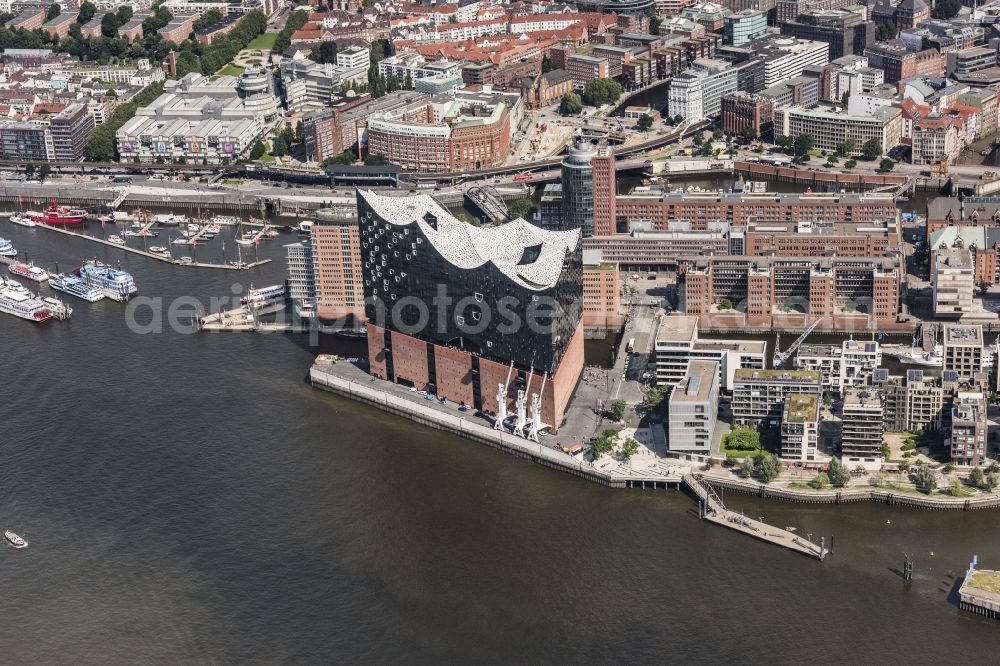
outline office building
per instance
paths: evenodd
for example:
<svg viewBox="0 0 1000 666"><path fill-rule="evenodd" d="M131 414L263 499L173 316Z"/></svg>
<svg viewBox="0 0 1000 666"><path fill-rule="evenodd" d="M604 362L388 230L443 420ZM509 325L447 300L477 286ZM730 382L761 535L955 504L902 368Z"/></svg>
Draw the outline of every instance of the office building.
<svg viewBox="0 0 1000 666"><path fill-rule="evenodd" d="M876 43L866 48L864 54L869 60L869 66L885 71L885 82L894 83L916 76L944 76L946 67L946 54L939 52L933 48L916 51L910 50L902 40L896 39Z"/></svg>
<svg viewBox="0 0 1000 666"><path fill-rule="evenodd" d="M893 216L881 221L871 220L859 223L850 223L801 221L797 223L749 222L745 228L745 245L744 254L754 256L828 256L834 254L849 256L880 256L897 252L901 246L901 232L898 218Z"/></svg>
<svg viewBox="0 0 1000 666"><path fill-rule="evenodd" d="M373 376L431 391L454 402L492 413L509 402L521 395L530 401L537 392L542 423L554 432L560 427L567 404L583 369L582 292L580 230L546 231L520 219L501 226L475 227L455 218L428 195L392 197L359 190L358 204L371 372Z"/></svg>
<svg viewBox="0 0 1000 666"><path fill-rule="evenodd" d="M731 254L731 238L727 237L728 224L720 223L720 231L644 231L635 227L628 233L621 233L608 236L597 236L584 239L584 249L599 250L606 260L618 263L624 271L642 272L675 269L681 256L703 254ZM545 196L543 192L542 203L544 207Z"/></svg>
<svg viewBox="0 0 1000 666"><path fill-rule="evenodd" d="M884 398L880 391L869 388L856 388L846 392L843 398L842 417L842 425L840 443L842 462L853 469L857 464L868 466L880 465L883 461L882 449L884 430L883 422Z"/></svg>
<svg viewBox="0 0 1000 666"><path fill-rule="evenodd" d="M893 195L882 193L822 193L816 192L795 194L763 193L677 192L656 188L646 189L617 196L616 215L620 220L648 222L648 229L657 231L706 230L720 221L727 221L734 227L745 227L752 222L760 224L796 224L802 222L825 223L862 223L877 221L880 225L899 216Z"/></svg>
<svg viewBox="0 0 1000 666"><path fill-rule="evenodd" d="M383 155L389 163L399 165L402 169L426 172L458 172L502 165L510 154L512 130L519 125L523 112L520 94L495 92L462 92L449 99L433 98L372 116L368 120L366 133L369 154Z"/></svg>
<svg viewBox="0 0 1000 666"><path fill-rule="evenodd" d="M313 283L315 295L315 310L320 319L341 322L348 327L355 326L364 320L364 278L362 267L359 226L356 212L351 208L330 208L317 211L310 235L310 241L313 264Z"/></svg>
<svg viewBox="0 0 1000 666"><path fill-rule="evenodd" d="M969 249L957 248L948 248L935 251L932 280L934 315L941 317L959 317L972 311L976 277L975 265L972 253Z"/></svg>
<svg viewBox="0 0 1000 666"><path fill-rule="evenodd" d="M732 401L732 411L733 425L751 427L779 427L786 400L792 394L810 394L819 397L821 393L819 373L814 371L794 370L737 370L734 377Z"/></svg>
<svg viewBox="0 0 1000 666"><path fill-rule="evenodd" d="M568 151L561 163L561 200L560 229L581 229L584 237L609 235L616 232L616 169L613 149L605 146L597 146L584 140L578 140Z"/></svg>
<svg viewBox="0 0 1000 666"><path fill-rule="evenodd" d="M809 109L799 106L795 106L778 110L775 132L787 136L797 136L803 133L810 134L814 140L814 150L836 151L840 145L849 139L854 141L851 155L858 156L862 154L862 147L867 141L875 139L885 152L900 144L902 133L902 113L899 108L888 106L879 107L872 115L860 116L835 110Z"/></svg>
<svg viewBox="0 0 1000 666"><path fill-rule="evenodd" d="M763 87L769 87L785 80L801 75L806 68L813 66L822 67L829 62L829 45L824 42L785 36L770 35L766 37L748 42L742 46L751 51L764 61L764 74Z"/></svg>
<svg viewBox="0 0 1000 666"><path fill-rule="evenodd" d="M583 249L582 285L583 301L582 323L585 327L601 329L618 329L625 325L621 302L621 281L618 263L603 261L600 251Z"/></svg>
<svg viewBox="0 0 1000 666"><path fill-rule="evenodd" d="M286 104L291 111L300 112L312 109L323 109L329 105L335 92L343 86L355 83L367 83L368 61L367 56L362 65L347 67L340 64L340 53L338 53L338 63L318 63L306 58L289 58L282 61L280 67L283 94ZM353 62L355 58L347 58L343 62ZM360 49L363 53L367 54L367 49Z"/></svg>
<svg viewBox="0 0 1000 666"><path fill-rule="evenodd" d="M983 369L984 339L981 325L955 324L944 324L943 347L944 358L943 367L944 372L953 371L959 380L974 381Z"/></svg>
<svg viewBox="0 0 1000 666"><path fill-rule="evenodd" d="M710 361L692 361L685 376L671 390L668 402L668 449L672 452L694 453L704 455L710 454L713 437L716 425L719 392L718 365Z"/></svg>
<svg viewBox="0 0 1000 666"><path fill-rule="evenodd" d="M813 393L788 393L783 406L780 433L780 458L801 462L817 461L819 426L819 396Z"/></svg>
<svg viewBox="0 0 1000 666"><path fill-rule="evenodd" d="M799 16L794 20L781 23L781 34L798 38L824 42L829 45L829 58L830 62L848 55L863 55L867 47L875 43L875 25L865 19L864 12L845 10L817 10Z"/></svg>
<svg viewBox="0 0 1000 666"><path fill-rule="evenodd" d="M951 423L949 444L951 462L962 465L978 466L988 458L987 420L987 402L983 393L957 392L951 412Z"/></svg>
<svg viewBox="0 0 1000 666"><path fill-rule="evenodd" d="M748 42L764 37L767 33L768 24L767 19L767 11L758 9L746 9L741 11L730 14L723 17L723 42L728 45L741 46Z"/></svg>
<svg viewBox="0 0 1000 666"><path fill-rule="evenodd" d="M885 330L897 327L900 304L901 268L897 257L720 257L683 257L680 272L679 294L682 311L698 317L703 326L751 327L769 329L786 325L804 326L808 322L820 321L821 330L867 330L873 325Z"/></svg>
<svg viewBox="0 0 1000 666"><path fill-rule="evenodd" d="M813 370L819 372L823 390L840 394L852 388L866 385L883 360L879 343L875 341L859 341L851 339L843 341L838 345L813 344L801 346L795 355L795 368L803 370Z"/></svg>
<svg viewBox="0 0 1000 666"><path fill-rule="evenodd" d="M764 139L773 138L773 128L776 105L775 99L764 95L739 91L722 96L720 106L723 131L730 135L739 136L743 135L749 128L753 130L753 136Z"/></svg>
<svg viewBox="0 0 1000 666"><path fill-rule="evenodd" d="M668 113L675 117L679 115L690 122L694 122L718 116L721 112L721 101L724 96L738 90L738 71L727 62L706 58L699 58L693 62L689 70L676 75L671 82L668 93Z"/></svg>
<svg viewBox="0 0 1000 666"><path fill-rule="evenodd" d="M287 291L288 297L302 313L312 315L315 311L316 293L314 256L311 241L306 240L296 243L285 245L287 266Z"/></svg>

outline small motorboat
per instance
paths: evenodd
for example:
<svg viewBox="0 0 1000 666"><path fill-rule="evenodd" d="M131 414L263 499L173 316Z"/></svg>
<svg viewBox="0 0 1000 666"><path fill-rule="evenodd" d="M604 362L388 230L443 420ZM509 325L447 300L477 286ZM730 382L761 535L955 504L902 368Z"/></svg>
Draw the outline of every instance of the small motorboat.
<svg viewBox="0 0 1000 666"><path fill-rule="evenodd" d="M13 224L30 228L33 228L37 226L36 222L26 216L18 214L13 214L9 217L9 221Z"/></svg>
<svg viewBox="0 0 1000 666"><path fill-rule="evenodd" d="M116 235L112 235L107 238L108 242L118 245L125 245L126 241L120 236Z"/></svg>
<svg viewBox="0 0 1000 666"><path fill-rule="evenodd" d="M149 248L149 252L153 253L158 254L168 253L168 248L161 246L153 246Z"/></svg>
<svg viewBox="0 0 1000 666"><path fill-rule="evenodd" d="M4 534L5 539L15 548L24 548L28 546L27 541L12 531L7 529Z"/></svg>
<svg viewBox="0 0 1000 666"><path fill-rule="evenodd" d="M178 263L183 264L189 264L193 263L193 259L192 258L187 256L183 256L178 259Z"/></svg>

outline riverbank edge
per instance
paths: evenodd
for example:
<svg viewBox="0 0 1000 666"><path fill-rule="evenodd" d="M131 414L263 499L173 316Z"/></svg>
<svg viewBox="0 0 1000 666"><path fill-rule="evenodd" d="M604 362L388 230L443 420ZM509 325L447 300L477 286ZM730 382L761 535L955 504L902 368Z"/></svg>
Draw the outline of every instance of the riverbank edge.
<svg viewBox="0 0 1000 666"><path fill-rule="evenodd" d="M702 482L734 491L769 499L777 499L795 502L815 504L838 504L867 501L895 505L903 505L921 508L945 510L975 510L1000 508L1000 495L996 495L974 498L955 499L936 497L925 497L902 492L897 492L876 488L863 488L822 491L808 491L776 487L763 484L716 476L702 472L698 474Z"/></svg>
<svg viewBox="0 0 1000 666"><path fill-rule="evenodd" d="M433 429L445 431L518 457L610 488L681 488L680 480L650 479L613 477L587 467L581 462L520 437L430 410L420 411L406 402L393 399L386 392L329 374L314 366L310 370L310 382L313 388L330 392L376 408ZM704 483L763 498L814 504L838 504L866 501L941 510L972 510L1000 508L1000 495L982 498L952 499L924 497L874 488L825 491L799 491L721 477L700 471L693 474Z"/></svg>

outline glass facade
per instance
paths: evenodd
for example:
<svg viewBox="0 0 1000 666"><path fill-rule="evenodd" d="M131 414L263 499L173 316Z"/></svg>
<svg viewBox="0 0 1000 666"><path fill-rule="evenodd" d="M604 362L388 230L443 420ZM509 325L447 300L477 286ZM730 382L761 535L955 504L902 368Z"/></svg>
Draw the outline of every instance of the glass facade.
<svg viewBox="0 0 1000 666"><path fill-rule="evenodd" d="M583 301L581 243L563 254L562 269L552 286L536 288L526 286L523 279L514 279L491 261L465 269L446 259L435 243L453 242L456 235L433 234L434 240L425 233L422 223L437 231L438 219L429 211L405 224L398 218L391 222L383 218L359 193L358 202L365 295L365 314L369 322L425 340L469 351L489 359L540 372L554 373L581 319ZM551 253L545 256L541 244L524 244L524 227L532 228L525 222L509 224L511 236L497 240L505 245L523 243L518 267L553 258ZM405 210L406 200L400 200L398 212Z"/></svg>
<svg viewBox="0 0 1000 666"><path fill-rule="evenodd" d="M592 160L597 154L596 148L591 144L581 140L570 148L561 165L562 203L561 229L580 229L584 237L594 236L594 197Z"/></svg>

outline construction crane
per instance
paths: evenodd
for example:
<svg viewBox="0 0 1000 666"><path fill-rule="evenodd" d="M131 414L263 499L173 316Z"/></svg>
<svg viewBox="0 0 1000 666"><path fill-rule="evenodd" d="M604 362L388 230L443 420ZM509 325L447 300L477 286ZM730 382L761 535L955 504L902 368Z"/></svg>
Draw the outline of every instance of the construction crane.
<svg viewBox="0 0 1000 666"><path fill-rule="evenodd" d="M792 356L805 340L810 333L819 325L821 319L817 319L807 327L799 337L795 339L789 348L784 351L780 351L778 347L780 338L776 339L775 346L775 352L773 358L773 369L779 369L783 368L788 359Z"/></svg>

